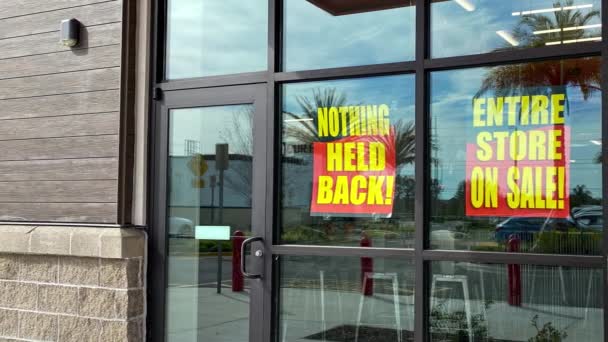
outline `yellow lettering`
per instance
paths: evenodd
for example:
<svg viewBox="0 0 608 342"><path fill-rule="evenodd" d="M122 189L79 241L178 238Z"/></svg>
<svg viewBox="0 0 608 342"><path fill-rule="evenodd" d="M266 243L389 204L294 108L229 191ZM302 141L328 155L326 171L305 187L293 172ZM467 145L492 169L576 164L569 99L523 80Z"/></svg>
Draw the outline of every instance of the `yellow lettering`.
<svg viewBox="0 0 608 342"><path fill-rule="evenodd" d="M319 107L318 109L317 122L318 127L317 129L319 138L320 137L324 137L328 136L329 132L328 123L328 108L326 107Z"/></svg>
<svg viewBox="0 0 608 342"><path fill-rule="evenodd" d="M357 136L361 135L360 128L360 118L359 107L357 106L350 106L349 109L349 119L350 135L353 136Z"/></svg>
<svg viewBox="0 0 608 342"><path fill-rule="evenodd" d="M503 126L503 115L504 99L502 96L497 98L488 98L487 103L487 126Z"/></svg>
<svg viewBox="0 0 608 342"><path fill-rule="evenodd" d="M342 146L342 143L327 143L327 158L326 165L327 163L326 169L329 171L339 171L343 170Z"/></svg>
<svg viewBox="0 0 608 342"><path fill-rule="evenodd" d="M534 194L533 177L531 167L523 167L522 169L521 194L521 208L531 208L531 209L535 208L534 203Z"/></svg>
<svg viewBox="0 0 608 342"><path fill-rule="evenodd" d="M555 177L557 173L557 169L553 166L548 166L550 167L546 167L546 183L545 187L546 197L546 204L548 209L557 209L557 202L554 196L557 189L557 186ZM541 183L541 177L539 177L537 182Z"/></svg>
<svg viewBox="0 0 608 342"><path fill-rule="evenodd" d="M351 182L352 186L350 193L350 203L356 205L360 205L364 203L366 198L365 193L361 193L360 190L367 188L367 180L364 176L358 175L353 177Z"/></svg>
<svg viewBox="0 0 608 342"><path fill-rule="evenodd" d="M493 136L496 140L496 159L500 161L504 160L505 158L505 140L508 136L508 132L495 132L494 131Z"/></svg>
<svg viewBox="0 0 608 342"><path fill-rule="evenodd" d="M332 177L328 176L318 176L317 194L317 198L316 203L319 204L328 204L332 202L333 193L332 190L333 185L333 181Z"/></svg>
<svg viewBox="0 0 608 342"><path fill-rule="evenodd" d="M384 176L369 176L368 189L367 204L370 205L374 204L378 204L383 205L384 201L382 193L382 188L384 181Z"/></svg>
<svg viewBox="0 0 608 342"><path fill-rule="evenodd" d="M356 171L356 167L353 163L354 159L355 161L356 155L354 151L353 151L356 147L355 143L353 142L348 142L344 143L344 171Z"/></svg>
<svg viewBox="0 0 608 342"><path fill-rule="evenodd" d="M529 149L529 153L528 160L546 160L546 133L543 131L533 130L529 132L529 143L528 141Z"/></svg>
<svg viewBox="0 0 608 342"><path fill-rule="evenodd" d="M552 106L551 115L553 124L565 124L564 110L564 106L563 102L565 101L565 94L553 94L551 97Z"/></svg>
<svg viewBox="0 0 608 342"><path fill-rule="evenodd" d="M475 167L472 169L470 182L471 190L471 205L475 208L482 208L484 200L483 189L484 182L483 179L483 170L479 167Z"/></svg>
<svg viewBox="0 0 608 342"><path fill-rule="evenodd" d="M474 98L473 111L473 126L476 127L481 127L485 126L485 122L481 119L485 111L484 112L483 106L485 103L485 98L476 98L475 100Z"/></svg>
<svg viewBox="0 0 608 342"><path fill-rule="evenodd" d="M546 208L550 208L546 206L546 204L548 205L543 198L543 191L542 182L540 181L542 178L542 174L543 168L541 167L536 167L535 170L535 179L534 183L535 187L534 193L535 191L535 208L539 209Z"/></svg>
<svg viewBox="0 0 608 342"><path fill-rule="evenodd" d="M378 114L378 110L377 106L373 105L375 106L367 106L366 110L367 118L368 129L367 131L369 135L378 135L378 122L377 118Z"/></svg>
<svg viewBox="0 0 608 342"><path fill-rule="evenodd" d="M365 143L360 142L356 144L357 146L357 171L368 171L369 168L367 162L366 164L365 155Z"/></svg>
<svg viewBox="0 0 608 342"><path fill-rule="evenodd" d="M520 102L520 97L505 97L504 100L505 102L508 106L508 125L511 126L515 126L517 122L517 104L521 103Z"/></svg>
<svg viewBox="0 0 608 342"><path fill-rule="evenodd" d="M510 146L509 151L511 160L519 161L525 158L526 154L526 134L521 131L516 131L511 134L510 141Z"/></svg>
<svg viewBox="0 0 608 342"><path fill-rule="evenodd" d="M386 136L390 134L390 125L388 117L389 115L389 109L388 105L384 104L381 104L378 109L379 120L379 125L380 135Z"/></svg>
<svg viewBox="0 0 608 342"><path fill-rule="evenodd" d="M543 95L536 95L532 97L532 108L531 110L532 124L548 124L549 115L548 108L549 104L549 100L547 96Z"/></svg>
<svg viewBox="0 0 608 342"><path fill-rule="evenodd" d="M342 136L347 136L348 134L347 128L348 128L347 120L348 118L348 107L342 106L338 108L340 109L339 110L341 119L341 127L342 133L341 131Z"/></svg>
<svg viewBox="0 0 608 342"><path fill-rule="evenodd" d="M507 175L507 185L510 191L507 195L507 202L508 206L512 209L516 209L519 207L520 199L520 190L517 181L519 178L519 169L513 166L508 168Z"/></svg>
<svg viewBox="0 0 608 342"><path fill-rule="evenodd" d="M523 125L527 125L529 124L530 106L529 102L530 100L529 96L523 96L521 99L521 106L520 123Z"/></svg>
<svg viewBox="0 0 608 342"><path fill-rule="evenodd" d="M559 160L563 157L561 153L557 152L557 149L561 147L562 145L560 139L559 139L562 135L562 131L560 130L552 130L548 131L548 159L551 160Z"/></svg>
<svg viewBox="0 0 608 342"><path fill-rule="evenodd" d="M347 176L337 176L336 183L336 187L332 204L349 204L349 187L348 180Z"/></svg>
<svg viewBox="0 0 608 342"><path fill-rule="evenodd" d="M385 144L378 142L369 142L369 167L370 171L380 171L385 169L386 165L386 157Z"/></svg>
<svg viewBox="0 0 608 342"><path fill-rule="evenodd" d="M477 159L480 161L489 161L492 157L492 149L490 145L487 141L491 140L493 138L489 132L480 132L477 136L477 144L478 148L476 152Z"/></svg>
<svg viewBox="0 0 608 342"><path fill-rule="evenodd" d="M498 167L493 167L491 168L486 168L485 173L484 195L485 208L498 208Z"/></svg>
<svg viewBox="0 0 608 342"><path fill-rule="evenodd" d="M340 120L338 110L336 107L331 107L329 110L329 132L332 137L336 137L339 136L340 132L340 123L339 125Z"/></svg>

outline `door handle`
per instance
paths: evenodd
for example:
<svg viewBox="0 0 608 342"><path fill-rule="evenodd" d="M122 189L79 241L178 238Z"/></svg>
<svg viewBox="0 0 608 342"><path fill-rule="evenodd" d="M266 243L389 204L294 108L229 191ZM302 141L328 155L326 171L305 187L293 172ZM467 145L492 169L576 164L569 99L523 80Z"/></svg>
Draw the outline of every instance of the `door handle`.
<svg viewBox="0 0 608 342"><path fill-rule="evenodd" d="M246 271L246 255L245 253L247 245L257 241L263 241L263 238L259 237L252 237L243 241L241 248L240 270L244 277L250 279L261 279L263 275L259 274L251 274ZM259 253L261 255L257 255L258 253L256 253L256 255L262 257L261 253Z"/></svg>

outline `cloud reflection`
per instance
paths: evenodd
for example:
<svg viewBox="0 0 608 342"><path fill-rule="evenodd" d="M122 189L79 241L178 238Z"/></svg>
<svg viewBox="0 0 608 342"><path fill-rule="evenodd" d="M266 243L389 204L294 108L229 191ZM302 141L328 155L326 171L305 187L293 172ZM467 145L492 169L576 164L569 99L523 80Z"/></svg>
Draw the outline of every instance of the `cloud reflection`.
<svg viewBox="0 0 608 342"><path fill-rule="evenodd" d="M267 70L267 33L268 21L267 16L268 10L267 1L209 0L168 0L168 15L167 78L172 79L187 78L258 71Z"/></svg>
<svg viewBox="0 0 608 342"><path fill-rule="evenodd" d="M392 9L340 16L333 16L308 2L300 0L285 0L284 5L285 20L284 27L284 70L296 70L315 69L385 63L413 60L415 53L415 5Z"/></svg>

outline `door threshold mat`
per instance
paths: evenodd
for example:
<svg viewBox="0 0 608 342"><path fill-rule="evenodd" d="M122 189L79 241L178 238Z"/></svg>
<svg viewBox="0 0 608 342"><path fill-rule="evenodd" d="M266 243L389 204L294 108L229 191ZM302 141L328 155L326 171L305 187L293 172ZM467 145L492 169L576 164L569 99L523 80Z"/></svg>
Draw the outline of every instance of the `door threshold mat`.
<svg viewBox="0 0 608 342"><path fill-rule="evenodd" d="M383 328L370 326L359 326L358 339L356 339L356 325L342 325L305 337L306 339L315 340L322 340L336 342L380 342L397 341L397 331L394 329ZM413 331L401 330L401 342L407 342L414 341L414 335Z"/></svg>
<svg viewBox="0 0 608 342"><path fill-rule="evenodd" d="M398 341L395 329L384 328L369 326L360 326L358 339L356 339L356 325L341 325L312 335L306 336L305 339L314 340L324 340L328 342L383 342ZM464 334L453 333L455 334L445 333L439 334L433 333L433 341L442 342L469 342L469 338ZM407 330L401 330L401 342L410 342L414 341L414 332ZM516 342L518 341L500 339L475 337L474 342Z"/></svg>

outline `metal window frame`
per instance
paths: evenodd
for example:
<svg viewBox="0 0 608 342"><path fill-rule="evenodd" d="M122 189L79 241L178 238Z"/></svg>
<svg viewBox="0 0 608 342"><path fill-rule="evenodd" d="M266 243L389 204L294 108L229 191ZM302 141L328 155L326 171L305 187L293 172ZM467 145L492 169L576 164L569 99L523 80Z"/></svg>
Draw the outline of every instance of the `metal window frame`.
<svg viewBox="0 0 608 342"><path fill-rule="evenodd" d="M603 253L598 256L460 251L428 249L429 199L425 191L429 184L430 166L429 131L429 72L546 60L598 56L602 59L601 70L602 88L608 87L608 1L602 2L602 42L590 42L476 54L472 55L440 58L431 58L429 53L430 29L430 0L418 0L416 6L416 26L415 60L394 63L285 72L281 71L282 47L282 0L268 0L268 71L177 80L166 80L164 59L166 42L166 0L151 0L153 4L153 40L151 45L150 62L151 84L150 95L153 111L157 114L160 110L154 99L162 96L165 91L183 91L206 88L266 83L268 111L266 123L267 136L267 192L265 197L266 235L274 238L265 245L273 254L273 258L266 258L265 267L270 282L265 294L263 312L264 318L263 341L274 341L278 315L278 263L273 261L274 257L283 255L380 257L403 258L413 261L415 268L415 307L414 336L416 342L426 341L428 335L427 314L429 310L429 264L433 261L457 261L477 263L521 264L591 268L602 268L604 275L604 311L608 306L608 267L608 223L604 222ZM290 83L353 78L397 74L415 74L416 91L415 95L416 145L415 168L416 189L415 208L415 249L371 248L290 245L277 244L275 227L279 227L277 193L280 188L279 159L280 155L278 118L280 113L281 85ZM166 267L166 240L155 229L157 220L162 219L162 208L154 208L148 212L150 227L149 299L148 336L150 341L163 341L164 335L156 334L159 325L164 327L164 289L160 285L165 281L157 270ZM156 147L150 149L149 179L166 174L166 165L161 165L154 159ZM608 198L608 144L603 144L602 183L604 199ZM602 96L602 141L608 141L608 96ZM150 120L149 146L155 146L165 133ZM152 198L165 196L162 185L150 182L148 191ZM604 339L608 342L608 315L604 314ZM608 213L608 199L603 200L604 213Z"/></svg>

